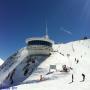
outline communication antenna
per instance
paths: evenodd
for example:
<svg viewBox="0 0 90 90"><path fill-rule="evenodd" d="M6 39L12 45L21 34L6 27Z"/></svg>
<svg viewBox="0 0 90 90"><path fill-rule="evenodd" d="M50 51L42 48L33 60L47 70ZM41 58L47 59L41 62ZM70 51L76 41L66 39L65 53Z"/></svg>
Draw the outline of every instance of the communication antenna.
<svg viewBox="0 0 90 90"><path fill-rule="evenodd" d="M46 33L45 38L49 39L47 38L49 38L48 34L48 30L47 25L46 23Z"/></svg>

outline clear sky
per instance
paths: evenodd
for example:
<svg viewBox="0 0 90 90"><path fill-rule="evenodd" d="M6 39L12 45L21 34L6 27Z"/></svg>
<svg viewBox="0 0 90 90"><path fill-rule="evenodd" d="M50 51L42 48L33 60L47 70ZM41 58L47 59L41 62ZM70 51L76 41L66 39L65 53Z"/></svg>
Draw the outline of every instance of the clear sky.
<svg viewBox="0 0 90 90"><path fill-rule="evenodd" d="M51 39L55 40L55 42L61 42L59 43L65 42L69 42L75 40L81 39L82 37L86 35L89 37L90 35L90 0L0 0L0 57L3 59L5 59L17 50L25 46L25 39L28 37L43 36L45 33L45 27L47 22L48 28L48 33Z"/></svg>

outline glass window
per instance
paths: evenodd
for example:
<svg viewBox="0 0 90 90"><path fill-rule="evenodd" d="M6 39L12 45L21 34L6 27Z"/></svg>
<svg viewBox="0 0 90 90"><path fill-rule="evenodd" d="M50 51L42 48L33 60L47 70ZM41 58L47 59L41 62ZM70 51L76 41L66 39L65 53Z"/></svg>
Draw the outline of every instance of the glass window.
<svg viewBox="0 0 90 90"><path fill-rule="evenodd" d="M28 42L28 45L41 45L52 46L52 43L46 41L34 40L36 41L32 41Z"/></svg>

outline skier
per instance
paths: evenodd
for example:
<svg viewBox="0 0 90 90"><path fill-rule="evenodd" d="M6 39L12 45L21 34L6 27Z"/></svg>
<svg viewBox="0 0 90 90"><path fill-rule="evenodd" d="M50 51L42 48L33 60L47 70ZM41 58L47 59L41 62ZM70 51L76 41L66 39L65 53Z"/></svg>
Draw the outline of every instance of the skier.
<svg viewBox="0 0 90 90"><path fill-rule="evenodd" d="M72 73L72 83L74 78L73 74Z"/></svg>
<svg viewBox="0 0 90 90"><path fill-rule="evenodd" d="M72 80L69 84L73 83L74 81L73 82L74 78L74 75L72 73Z"/></svg>
<svg viewBox="0 0 90 90"><path fill-rule="evenodd" d="M83 80L81 81L84 82L85 80L85 74L82 73Z"/></svg>
<svg viewBox="0 0 90 90"><path fill-rule="evenodd" d="M79 60L77 60L76 64L80 63L79 62Z"/></svg>

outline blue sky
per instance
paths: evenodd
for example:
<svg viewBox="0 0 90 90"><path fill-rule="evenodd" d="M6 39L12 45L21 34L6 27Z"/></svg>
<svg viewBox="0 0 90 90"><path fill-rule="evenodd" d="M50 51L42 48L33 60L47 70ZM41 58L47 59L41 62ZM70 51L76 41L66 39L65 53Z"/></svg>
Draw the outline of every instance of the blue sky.
<svg viewBox="0 0 90 90"><path fill-rule="evenodd" d="M48 33L51 39L55 40L55 42L69 42L75 40L77 40L83 38L86 34L89 38L90 34L90 0L0 0L0 57L3 59L5 59L17 50L25 46L25 39L29 37L40 36L46 35L45 34L45 28L47 22L48 28Z"/></svg>

